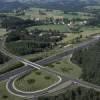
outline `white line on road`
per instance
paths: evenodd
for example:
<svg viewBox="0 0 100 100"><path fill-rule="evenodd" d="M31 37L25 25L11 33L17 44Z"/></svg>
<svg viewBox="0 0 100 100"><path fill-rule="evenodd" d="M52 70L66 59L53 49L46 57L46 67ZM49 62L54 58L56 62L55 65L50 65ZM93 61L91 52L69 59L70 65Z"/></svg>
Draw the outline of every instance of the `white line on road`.
<svg viewBox="0 0 100 100"><path fill-rule="evenodd" d="M59 81L52 85L44 89L35 91L33 92L28 92L22 91L16 88L15 86L15 82L17 79L17 78L14 80L12 85L15 90L22 93L27 93L28 94L33 93L34 94L35 93L42 92L51 88L54 86L58 85L62 80L63 79L59 76L57 76L59 79Z"/></svg>
<svg viewBox="0 0 100 100"><path fill-rule="evenodd" d="M59 81L52 85L47 88L45 88L45 89L32 92L26 92L19 90L15 87L14 83L16 80L17 79L14 80L12 86L14 87L12 88L16 90L15 91L23 93L28 93L26 94L34 93L32 94L36 93L41 92L45 90L49 90L48 89L53 87L54 86L55 86L61 82L62 80L63 79L59 76L57 76L59 79ZM11 77L8 81L6 85L6 87L7 91L13 95L20 97L23 97L21 98L25 97L30 98L34 98L34 94L33 96L24 96L19 94L13 93L8 87L10 86L8 86L11 78L12 79L17 76L13 76L15 77Z"/></svg>

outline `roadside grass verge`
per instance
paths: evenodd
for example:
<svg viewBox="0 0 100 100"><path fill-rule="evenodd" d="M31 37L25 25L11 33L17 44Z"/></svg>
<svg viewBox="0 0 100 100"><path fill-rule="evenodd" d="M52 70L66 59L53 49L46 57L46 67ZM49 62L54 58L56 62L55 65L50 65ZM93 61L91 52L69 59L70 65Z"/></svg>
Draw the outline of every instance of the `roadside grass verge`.
<svg viewBox="0 0 100 100"><path fill-rule="evenodd" d="M0 81L0 100L29 100L27 99L18 97L11 94L7 91L6 86L6 81L2 81L1 83Z"/></svg>
<svg viewBox="0 0 100 100"><path fill-rule="evenodd" d="M15 87L20 90L22 91L31 92L43 89L48 87L58 81L58 78L46 72L41 71L37 70L33 70L33 71L26 76L26 74L23 78L23 75L21 79L21 77L16 80L15 81Z"/></svg>
<svg viewBox="0 0 100 100"><path fill-rule="evenodd" d="M70 56L69 56L65 58L60 61L46 65L53 70L55 70L65 75L68 75L75 78L79 78L81 75L82 71L80 67L75 64L73 64L70 60Z"/></svg>

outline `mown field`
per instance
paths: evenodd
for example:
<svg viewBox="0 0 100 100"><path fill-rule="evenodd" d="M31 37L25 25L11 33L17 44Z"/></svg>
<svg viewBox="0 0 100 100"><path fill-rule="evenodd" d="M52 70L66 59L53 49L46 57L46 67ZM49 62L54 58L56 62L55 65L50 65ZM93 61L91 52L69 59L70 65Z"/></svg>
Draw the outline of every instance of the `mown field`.
<svg viewBox="0 0 100 100"><path fill-rule="evenodd" d="M90 36L91 36L98 33L99 35L100 31L100 27L82 27L82 29L83 31L79 33L71 33L61 41L67 43L72 43L72 42L75 38L80 37L81 34L82 36L81 40L83 40ZM67 32L66 35L68 34Z"/></svg>
<svg viewBox="0 0 100 100"><path fill-rule="evenodd" d="M67 25L41 25L39 26L33 26L28 28L29 31L34 29L47 30L51 30L49 29L53 30L57 30L61 32L68 32L68 30L69 30Z"/></svg>
<svg viewBox="0 0 100 100"><path fill-rule="evenodd" d="M75 64L73 64L70 60L70 56L72 55L69 55L69 56L60 61L50 64L46 65L53 70L55 70L65 75L67 75L71 77L78 78L81 76L82 71L80 67Z"/></svg>
<svg viewBox="0 0 100 100"><path fill-rule="evenodd" d="M47 17L54 17L55 19L58 18L66 18L71 19L75 18L86 19L93 17L87 13L76 12L76 14L69 13L65 14L64 13L63 11L59 10L55 10L47 11L47 9L37 8L31 8L25 11L25 15L18 16L21 18L25 19L32 18L36 18L45 19ZM42 15L38 12L41 11L45 13L45 15Z"/></svg>
<svg viewBox="0 0 100 100"><path fill-rule="evenodd" d="M24 91L35 91L40 90L46 88L55 83L59 80L58 79L57 77L50 74L46 72L35 70L34 71L30 73L27 75L23 76L15 81L15 85L17 89Z"/></svg>

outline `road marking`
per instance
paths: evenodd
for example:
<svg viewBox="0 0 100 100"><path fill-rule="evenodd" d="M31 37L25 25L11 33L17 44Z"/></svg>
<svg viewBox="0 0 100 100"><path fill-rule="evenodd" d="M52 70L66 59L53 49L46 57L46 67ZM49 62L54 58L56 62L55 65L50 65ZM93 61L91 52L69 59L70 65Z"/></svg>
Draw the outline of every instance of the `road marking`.
<svg viewBox="0 0 100 100"><path fill-rule="evenodd" d="M23 61L20 61L26 65L30 65L30 66L39 70L40 70L40 68L35 66L35 65L28 63L27 63Z"/></svg>
<svg viewBox="0 0 100 100"><path fill-rule="evenodd" d="M13 93L8 87L9 84L8 84L10 80L9 79L6 85L6 87L7 91L13 95L23 98L29 98L27 99L32 98L34 98L34 96L29 96L31 97L25 96L24 96L17 94Z"/></svg>
<svg viewBox="0 0 100 100"><path fill-rule="evenodd" d="M60 90L70 86L72 85L72 81L70 80L67 81L59 85L59 87L57 87L54 89L49 90L48 93L53 93Z"/></svg>
<svg viewBox="0 0 100 100"><path fill-rule="evenodd" d="M6 86L7 91L13 95L24 98L26 97L27 98L34 98L34 94L33 96L25 96L18 94L14 93L8 88L10 80L11 79L12 79L18 75L15 76L10 78L7 83ZM41 92L54 86L58 84L62 81L62 78L59 76L58 75L59 81L58 82L54 84L49 87L42 90L37 91L33 92L29 92L32 93ZM28 92L24 92L19 90L15 87L14 83L16 79L15 79L12 85L15 90L23 93L27 93Z"/></svg>
<svg viewBox="0 0 100 100"><path fill-rule="evenodd" d="M25 92L20 90L15 87L15 82L17 79L17 78L13 81L12 85L15 90L22 93L28 93L26 94L35 93L42 92L51 88L54 86L59 85L57 84L61 83L62 79L60 76L56 76L59 78L59 81L52 85L48 87L41 90L39 90L32 92Z"/></svg>

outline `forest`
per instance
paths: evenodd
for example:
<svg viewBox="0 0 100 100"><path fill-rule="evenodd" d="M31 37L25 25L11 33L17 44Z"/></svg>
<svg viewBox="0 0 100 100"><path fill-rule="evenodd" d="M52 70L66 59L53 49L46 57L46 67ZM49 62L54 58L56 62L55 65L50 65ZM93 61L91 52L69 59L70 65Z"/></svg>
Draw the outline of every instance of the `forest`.
<svg viewBox="0 0 100 100"><path fill-rule="evenodd" d="M11 30L15 30L16 29L30 27L28 26L41 25L45 23L42 21L35 21L34 19L32 20L30 19L24 20L20 18L12 16L8 16L4 14L1 14L0 17L0 24L2 25L0 25L2 28L6 28L8 30L6 31Z"/></svg>
<svg viewBox="0 0 100 100"><path fill-rule="evenodd" d="M82 69L83 72L80 78L84 79L84 80L94 84L100 85L100 41L99 41L95 43L86 48L80 50L76 50L73 54L72 58L71 59L72 62L79 65ZM96 92L95 90L83 88L84 87L71 87L71 89L67 89L66 92L60 94L55 96L41 97L40 96L39 100L100 100L100 92Z"/></svg>
<svg viewBox="0 0 100 100"><path fill-rule="evenodd" d="M94 45L90 46L87 48L79 50L77 50L73 53L72 62L77 64L82 68L83 72L81 78L85 80L86 81L96 84L100 85L100 41L98 42Z"/></svg>
<svg viewBox="0 0 100 100"><path fill-rule="evenodd" d="M65 34L62 34L58 31L54 30L56 31L48 30L50 31L46 31L35 29L33 31L29 32L28 31L24 29L25 30L20 29L22 30L16 30L18 31L8 33L8 36L6 40L6 45L8 50L13 53L19 55L33 54L37 52L42 52L53 48L58 45L56 44L63 39L64 35Z"/></svg>

